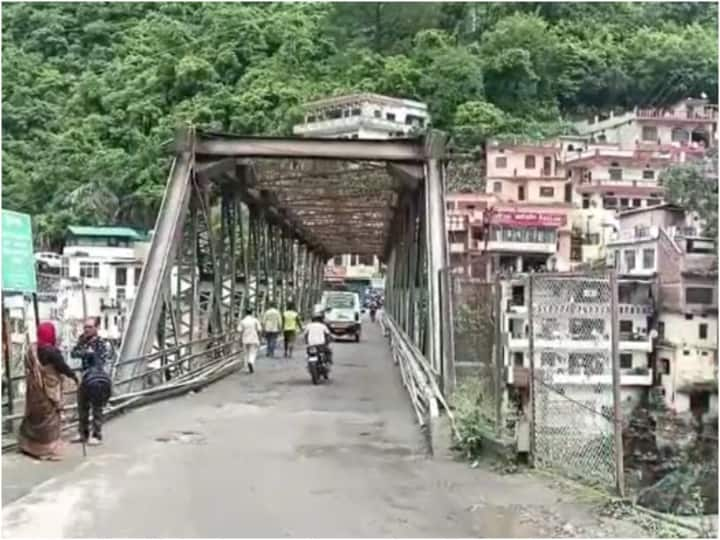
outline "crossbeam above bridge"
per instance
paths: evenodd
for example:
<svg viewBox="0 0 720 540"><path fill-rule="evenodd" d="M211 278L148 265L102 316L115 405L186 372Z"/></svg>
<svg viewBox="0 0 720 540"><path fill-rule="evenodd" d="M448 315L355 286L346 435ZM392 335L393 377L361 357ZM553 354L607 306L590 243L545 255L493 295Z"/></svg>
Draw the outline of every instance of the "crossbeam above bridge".
<svg viewBox="0 0 720 540"><path fill-rule="evenodd" d="M379 161L422 162L426 157L426 146L422 138L410 139L394 139L387 141L365 140L307 139L268 137L232 137L220 134L206 133L192 142L194 155L201 156L306 159L326 159L360 161ZM187 133L183 131L176 143L176 151L189 150L190 141L187 137Z"/></svg>

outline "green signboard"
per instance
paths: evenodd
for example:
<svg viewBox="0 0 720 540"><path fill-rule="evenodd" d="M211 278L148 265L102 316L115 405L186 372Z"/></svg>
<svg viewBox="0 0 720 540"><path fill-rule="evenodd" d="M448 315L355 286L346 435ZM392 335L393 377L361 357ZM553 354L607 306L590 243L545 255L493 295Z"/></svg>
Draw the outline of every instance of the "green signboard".
<svg viewBox="0 0 720 540"><path fill-rule="evenodd" d="M35 264L33 248L31 219L29 215L2 209L2 290L32 293L36 292L36 281Z"/></svg>

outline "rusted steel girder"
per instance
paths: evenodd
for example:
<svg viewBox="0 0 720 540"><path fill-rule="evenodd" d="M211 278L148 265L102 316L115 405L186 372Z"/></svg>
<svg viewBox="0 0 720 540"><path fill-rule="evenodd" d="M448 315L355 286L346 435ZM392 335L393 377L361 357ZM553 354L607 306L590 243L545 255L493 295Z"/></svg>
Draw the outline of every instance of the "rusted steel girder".
<svg viewBox="0 0 720 540"><path fill-rule="evenodd" d="M422 139L408 139L383 141L326 139L266 137L237 137L224 134L215 134L197 131L193 144L195 155L202 156L245 157L257 158L324 159L368 161L386 161L415 162L422 161L426 155ZM176 142L176 150L186 149L190 141L186 141L184 131Z"/></svg>

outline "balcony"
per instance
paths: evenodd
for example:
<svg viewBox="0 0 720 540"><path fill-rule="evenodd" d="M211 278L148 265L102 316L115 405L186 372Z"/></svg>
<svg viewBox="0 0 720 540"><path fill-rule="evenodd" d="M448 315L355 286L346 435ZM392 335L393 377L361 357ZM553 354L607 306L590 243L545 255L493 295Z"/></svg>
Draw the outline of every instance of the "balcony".
<svg viewBox="0 0 720 540"><path fill-rule="evenodd" d="M620 315L652 315L654 311L653 306L648 304L630 304L620 303L618 306L618 310Z"/></svg>
<svg viewBox="0 0 720 540"><path fill-rule="evenodd" d="M593 375L562 373L555 373L552 378L552 384L603 385L612 385L612 374L608 373ZM640 373L635 370L621 370L620 386L651 386L653 378L652 372Z"/></svg>
<svg viewBox="0 0 720 540"><path fill-rule="evenodd" d="M608 336L603 336L596 339L589 339L585 338L575 339L568 337L549 338L536 336L533 344L535 352L589 352L609 352L611 348L611 342ZM620 352L652 352L653 345L651 337L636 335L638 336L621 335L618 344ZM529 351L529 341L528 337L508 335L507 346L510 351Z"/></svg>
<svg viewBox="0 0 720 540"><path fill-rule="evenodd" d="M671 121L692 121L713 122L718 120L718 113L717 109L709 107L701 111L684 111L680 112L672 111L665 111L654 109L638 109L636 115L638 119L668 120Z"/></svg>
<svg viewBox="0 0 720 540"><path fill-rule="evenodd" d="M369 116L350 116L331 119L326 119L297 125L292 128L295 135L324 134L329 134L351 131L358 129L363 128L388 132L403 132L407 134L413 126L395 121Z"/></svg>
<svg viewBox="0 0 720 540"><path fill-rule="evenodd" d="M612 371L608 368L599 373L588 372L585 368L577 366L572 368L562 367L553 368L553 374L547 373L547 369L537 369L539 377L543 377L549 384L602 385L612 385ZM620 369L620 386L651 386L653 382L653 372L646 368ZM528 387L530 378L530 367L515 366L507 371L507 383L519 387Z"/></svg>
<svg viewBox="0 0 720 540"><path fill-rule="evenodd" d="M538 253L551 255L556 253L557 247L555 242L550 243L530 242L496 241L487 241L487 250L499 252L524 253ZM475 250L484 250L485 246L485 242L479 240L475 242Z"/></svg>

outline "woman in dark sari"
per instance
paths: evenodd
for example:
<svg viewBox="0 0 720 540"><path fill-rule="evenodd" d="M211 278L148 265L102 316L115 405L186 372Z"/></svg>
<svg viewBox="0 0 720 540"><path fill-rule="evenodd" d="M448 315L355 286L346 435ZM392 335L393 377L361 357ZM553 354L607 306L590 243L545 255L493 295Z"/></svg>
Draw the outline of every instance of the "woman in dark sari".
<svg viewBox="0 0 720 540"><path fill-rule="evenodd" d="M62 441L61 437L63 396L63 375L78 382L77 376L67 364L56 345L55 329L52 323L44 322L39 325L37 333L37 344L30 348L25 360L26 376L26 396L25 415L19 430L19 447L24 453L39 459L57 460L61 458Z"/></svg>

